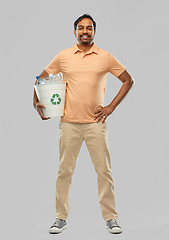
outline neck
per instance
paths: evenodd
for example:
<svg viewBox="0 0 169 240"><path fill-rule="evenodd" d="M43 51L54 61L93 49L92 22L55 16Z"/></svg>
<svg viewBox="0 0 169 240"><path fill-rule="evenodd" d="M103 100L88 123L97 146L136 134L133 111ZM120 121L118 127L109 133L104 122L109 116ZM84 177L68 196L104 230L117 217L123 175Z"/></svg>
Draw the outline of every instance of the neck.
<svg viewBox="0 0 169 240"><path fill-rule="evenodd" d="M81 44L77 42L77 44L78 48L84 52L90 51L88 50L93 46L94 42L87 44Z"/></svg>

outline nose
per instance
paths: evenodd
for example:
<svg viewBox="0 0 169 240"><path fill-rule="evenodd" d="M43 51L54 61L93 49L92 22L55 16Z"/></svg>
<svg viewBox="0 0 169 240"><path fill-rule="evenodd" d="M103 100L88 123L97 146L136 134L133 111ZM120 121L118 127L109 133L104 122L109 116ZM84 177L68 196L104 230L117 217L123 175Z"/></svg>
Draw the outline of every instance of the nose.
<svg viewBox="0 0 169 240"><path fill-rule="evenodd" d="M87 28L84 28L83 31L83 33L87 33Z"/></svg>

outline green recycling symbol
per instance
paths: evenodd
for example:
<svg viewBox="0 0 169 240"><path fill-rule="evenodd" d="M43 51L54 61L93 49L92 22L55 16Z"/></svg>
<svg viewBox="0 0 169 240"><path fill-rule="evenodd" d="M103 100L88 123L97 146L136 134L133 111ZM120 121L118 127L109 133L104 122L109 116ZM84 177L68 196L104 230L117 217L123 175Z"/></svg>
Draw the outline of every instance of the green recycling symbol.
<svg viewBox="0 0 169 240"><path fill-rule="evenodd" d="M53 105L57 105L55 104L59 105L61 101L61 99L59 95L60 94L53 94L52 98L50 99L52 100L50 100Z"/></svg>

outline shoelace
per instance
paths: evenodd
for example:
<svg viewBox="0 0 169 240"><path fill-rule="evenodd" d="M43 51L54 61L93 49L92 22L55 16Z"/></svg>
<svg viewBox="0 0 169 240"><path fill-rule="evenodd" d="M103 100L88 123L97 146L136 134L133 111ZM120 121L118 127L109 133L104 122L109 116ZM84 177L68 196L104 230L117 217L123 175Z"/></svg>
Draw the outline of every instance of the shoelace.
<svg viewBox="0 0 169 240"><path fill-rule="evenodd" d="M119 227L119 226L116 220L114 219L112 222L113 227Z"/></svg>
<svg viewBox="0 0 169 240"><path fill-rule="evenodd" d="M54 222L53 226L55 226L59 227L59 224L61 220L60 219L56 219Z"/></svg>

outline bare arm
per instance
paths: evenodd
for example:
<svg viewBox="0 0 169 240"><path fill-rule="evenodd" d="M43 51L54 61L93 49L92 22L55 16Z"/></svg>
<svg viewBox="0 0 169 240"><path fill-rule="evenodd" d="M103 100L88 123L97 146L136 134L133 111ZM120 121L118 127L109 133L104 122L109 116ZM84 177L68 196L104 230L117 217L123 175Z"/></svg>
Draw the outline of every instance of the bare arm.
<svg viewBox="0 0 169 240"><path fill-rule="evenodd" d="M51 118L48 118L44 117L43 113L42 112L42 108L46 108L44 105L40 104L35 90L34 88L33 104L34 108L36 109L40 116L42 120L47 120ZM40 75L40 78L44 78L48 76L48 74L44 69ZM35 83L36 86L37 82L37 80Z"/></svg>
<svg viewBox="0 0 169 240"><path fill-rule="evenodd" d="M128 72L126 70L117 78L123 83L118 93L113 100L109 105L105 107L101 107L96 110L95 115L94 121L95 120L97 119L98 122L101 121L104 123L107 117L112 113L125 97L131 88L134 82Z"/></svg>

